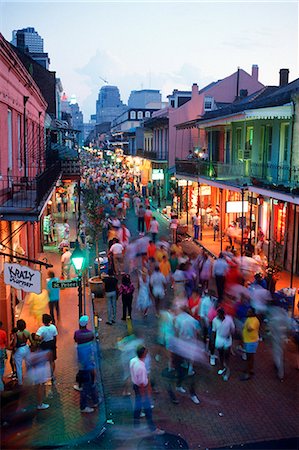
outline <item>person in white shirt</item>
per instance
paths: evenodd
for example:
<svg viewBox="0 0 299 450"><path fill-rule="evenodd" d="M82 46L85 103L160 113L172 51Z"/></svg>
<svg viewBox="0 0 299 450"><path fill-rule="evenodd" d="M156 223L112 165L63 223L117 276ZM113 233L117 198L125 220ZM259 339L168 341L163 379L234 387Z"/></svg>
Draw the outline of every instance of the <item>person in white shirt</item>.
<svg viewBox="0 0 299 450"><path fill-rule="evenodd" d="M221 368L218 371L218 375L222 375L224 382L228 380L230 375L229 364L230 349L232 345L232 336L235 330L235 326L232 317L225 314L224 308L219 308L217 311L217 316L213 319L212 324L212 338L215 342L215 348L218 350Z"/></svg>
<svg viewBox="0 0 299 450"><path fill-rule="evenodd" d="M225 276L228 271L229 267L227 262L222 252L221 252L218 259L214 262L213 269L213 275L215 278L217 289L219 302L221 302L223 299L225 284Z"/></svg>
<svg viewBox="0 0 299 450"><path fill-rule="evenodd" d="M196 239L198 240L200 228L201 222L201 217L198 212L192 217L192 221L194 229L194 239Z"/></svg>
<svg viewBox="0 0 299 450"><path fill-rule="evenodd" d="M164 434L164 431L157 428L152 418L152 411L150 401L150 388L146 366L145 361L148 351L143 345L139 345L136 350L137 356L130 360L130 373L134 391L135 395L134 416L134 426L137 428L140 424L140 414L142 409L144 411L148 425L152 433L156 435L160 435Z"/></svg>
<svg viewBox="0 0 299 450"><path fill-rule="evenodd" d="M155 217L152 217L152 219L150 223L150 228L149 230L152 235L152 240L155 244L156 242L156 238L159 231L159 224Z"/></svg>
<svg viewBox="0 0 299 450"><path fill-rule="evenodd" d="M113 259L114 271L116 275L120 275L120 274L123 270L123 266L124 260L123 255L124 249L123 244L119 243L118 239L114 239L114 243L111 247L109 252L112 254Z"/></svg>
<svg viewBox="0 0 299 450"><path fill-rule="evenodd" d="M179 220L178 220L177 216L173 216L170 221L170 228L172 236L172 242L175 243L177 242L177 229L179 224Z"/></svg>
<svg viewBox="0 0 299 450"><path fill-rule="evenodd" d="M156 317L160 317L160 304L161 300L163 300L165 296L165 291L167 284L166 278L165 277L161 272L159 266L156 266L154 271L152 275L150 277L150 290L155 302L156 313Z"/></svg>
<svg viewBox="0 0 299 450"><path fill-rule="evenodd" d="M48 314L43 314L42 318L43 324L37 331L35 335L36 340L40 341L40 346L41 350L45 350L50 351L50 359L49 357L51 369L52 383L53 385L55 382L54 374L55 366L55 360L57 359L56 344L56 338L58 334L57 328L52 322L52 317Z"/></svg>
<svg viewBox="0 0 299 450"><path fill-rule="evenodd" d="M71 260L71 258L72 254L68 248L69 247L63 247L63 253L61 257L61 265L62 275L64 279L70 279Z"/></svg>

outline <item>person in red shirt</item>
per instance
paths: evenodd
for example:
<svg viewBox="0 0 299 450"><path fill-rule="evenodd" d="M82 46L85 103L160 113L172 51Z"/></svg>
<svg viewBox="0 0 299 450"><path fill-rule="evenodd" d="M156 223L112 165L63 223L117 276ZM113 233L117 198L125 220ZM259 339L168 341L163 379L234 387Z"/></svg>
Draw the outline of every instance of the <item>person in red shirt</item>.
<svg viewBox="0 0 299 450"><path fill-rule="evenodd" d="M151 240L150 239L149 244L147 250L147 257L150 258L155 258L156 248L156 247L155 243Z"/></svg>
<svg viewBox="0 0 299 450"><path fill-rule="evenodd" d="M199 313L200 307L201 298L197 290L195 289L194 289L191 294L191 295L188 300L188 306L190 310L191 314L195 319L199 321L200 319Z"/></svg>

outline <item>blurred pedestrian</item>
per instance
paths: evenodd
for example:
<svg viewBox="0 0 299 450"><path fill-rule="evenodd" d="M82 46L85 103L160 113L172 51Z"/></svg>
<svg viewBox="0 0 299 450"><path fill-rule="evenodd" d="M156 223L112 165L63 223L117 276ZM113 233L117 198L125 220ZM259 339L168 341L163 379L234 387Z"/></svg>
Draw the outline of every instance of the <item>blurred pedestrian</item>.
<svg viewBox="0 0 299 450"><path fill-rule="evenodd" d="M27 368L28 366L30 351L28 344L28 340L33 345L33 340L30 332L26 328L26 322L22 319L17 320L17 330L13 337L12 346L14 350L14 358L16 367L18 383L20 387L23 383L23 377L22 364L24 360Z"/></svg>
<svg viewBox="0 0 299 450"><path fill-rule="evenodd" d="M75 385L76 390L80 390L80 409L81 413L93 413L99 404L99 398L96 383L96 377L95 362L96 358L95 337L93 332L87 328L89 317L86 315L82 315L79 320L79 329L74 332L74 339L77 345L77 354L79 369L76 379L79 384L79 388ZM92 406L88 406L88 401L91 401Z"/></svg>
<svg viewBox="0 0 299 450"><path fill-rule="evenodd" d="M163 300L165 296L165 292L167 284L165 276L161 273L160 268L159 266L156 266L153 273L150 277L149 286L150 284L150 291L154 300L156 312L156 317L159 317L160 313L160 309L161 303Z"/></svg>
<svg viewBox="0 0 299 450"><path fill-rule="evenodd" d="M158 428L157 428L152 418L152 412L150 398L150 385L146 368L145 364L145 360L147 353L147 349L143 345L137 346L137 356L131 359L130 364L130 372L134 390L135 394L134 417L134 425L137 429L140 423L140 418L141 410L143 409L150 431L155 435L162 435L166 432Z"/></svg>
<svg viewBox="0 0 299 450"><path fill-rule="evenodd" d="M146 208L145 215L144 219L145 219L146 232L148 233L150 230L150 226L152 218L152 212L149 205Z"/></svg>
<svg viewBox="0 0 299 450"><path fill-rule="evenodd" d="M47 314L43 314L42 318L43 324L37 331L35 334L35 339L40 342L40 346L41 350L50 351L49 359L51 368L51 374L52 384L55 384L55 378L54 374L55 368L55 362L57 358L57 351L56 340L58 333L56 326L52 323L52 319L51 315Z"/></svg>
<svg viewBox="0 0 299 450"><path fill-rule="evenodd" d="M235 326L232 317L225 314L224 308L218 308L217 313L217 317L214 318L212 322L212 338L215 342L215 348L218 350L220 363L220 367L217 374L222 376L224 381L228 381L230 374L229 364L230 350L232 346L233 339L232 338L235 330Z"/></svg>
<svg viewBox="0 0 299 450"><path fill-rule="evenodd" d="M155 244L156 243L156 239L159 231L159 224L155 217L153 216L151 221L150 223L150 227L149 232L150 232L152 236L152 240Z"/></svg>
<svg viewBox="0 0 299 450"><path fill-rule="evenodd" d="M69 249L68 247L64 247L63 250L63 252L61 258L61 272L63 279L70 279L71 262L71 258L72 254Z"/></svg>
<svg viewBox="0 0 299 450"><path fill-rule="evenodd" d="M54 276L55 275L54 271L50 270L48 271L47 288L47 289L49 297L49 304L50 314L52 318L53 324L55 324L54 309L56 310L56 316L58 322L60 318L60 310L59 306L60 294L60 288L54 287L53 288L53 283L58 282L59 278Z"/></svg>
<svg viewBox="0 0 299 450"><path fill-rule="evenodd" d="M221 302L223 299L225 284L225 277L228 271L228 264L222 252L219 255L218 259L214 262L213 269L213 274L215 278L217 289L219 302Z"/></svg>
<svg viewBox="0 0 299 450"><path fill-rule="evenodd" d="M103 282L105 287L105 293L107 308L107 320L106 324L111 325L116 322L116 310L118 290L118 281L114 274L113 270L109 268L108 272L108 276L107 276L103 278Z"/></svg>
<svg viewBox="0 0 299 450"><path fill-rule="evenodd" d="M119 289L119 293L122 297L123 312L121 320L126 320L127 318L131 319L132 314L132 310L133 294L135 289L129 274L124 274L122 277L122 281Z"/></svg>
<svg viewBox="0 0 299 450"><path fill-rule="evenodd" d="M143 313L143 317L146 318L148 313L148 310L152 303L150 297L149 277L146 270L144 268L141 273L142 274L138 276L138 286L137 305L137 309Z"/></svg>
<svg viewBox="0 0 299 450"><path fill-rule="evenodd" d="M247 361L247 365L246 370L244 374L240 379L242 381L246 381L250 379L254 374L254 364L255 354L257 350L259 341L259 334L260 322L256 316L254 308L249 308L247 314L247 318L244 324L243 331L243 337L244 349L246 353Z"/></svg>

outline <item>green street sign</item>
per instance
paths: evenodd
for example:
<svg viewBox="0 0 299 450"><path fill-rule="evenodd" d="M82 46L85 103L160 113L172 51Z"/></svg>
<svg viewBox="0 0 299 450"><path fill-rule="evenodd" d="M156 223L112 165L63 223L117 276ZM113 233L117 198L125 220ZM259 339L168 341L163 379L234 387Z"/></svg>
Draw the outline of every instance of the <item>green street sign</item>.
<svg viewBox="0 0 299 450"><path fill-rule="evenodd" d="M79 283L77 278L74 279L66 280L53 281L52 286L54 288L61 288L59 289L69 288L78 287Z"/></svg>

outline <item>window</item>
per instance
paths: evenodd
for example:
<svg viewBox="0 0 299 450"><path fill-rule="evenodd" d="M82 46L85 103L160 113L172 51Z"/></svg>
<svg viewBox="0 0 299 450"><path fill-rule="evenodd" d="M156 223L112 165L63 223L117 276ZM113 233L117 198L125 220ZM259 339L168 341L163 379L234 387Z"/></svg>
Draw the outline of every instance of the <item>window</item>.
<svg viewBox="0 0 299 450"><path fill-rule="evenodd" d="M288 157L289 137L289 131L290 127L289 123L285 123L281 124L281 131L280 150L280 154L283 159L284 163L288 161Z"/></svg>
<svg viewBox="0 0 299 450"><path fill-rule="evenodd" d="M12 161L13 157L12 154L13 150L12 145L13 145L12 140L12 111L10 110L8 110L8 114L7 118L8 122L8 170L11 170L12 168Z"/></svg>
<svg viewBox="0 0 299 450"><path fill-rule="evenodd" d="M254 130L252 126L248 126L246 129L246 140L244 156L244 160L247 159L245 160L251 159L252 150L253 142L253 138Z"/></svg>
<svg viewBox="0 0 299 450"><path fill-rule="evenodd" d="M272 149L273 131L273 127L268 125L266 126L265 135L265 150L268 162L271 162L272 158Z"/></svg>
<svg viewBox="0 0 299 450"><path fill-rule="evenodd" d="M243 160L243 156L242 141L242 129L237 127L235 136L236 138L236 148L238 159L239 160Z"/></svg>
<svg viewBox="0 0 299 450"><path fill-rule="evenodd" d="M138 111L137 116L137 117L139 120L143 119L143 112L142 111Z"/></svg>
<svg viewBox="0 0 299 450"><path fill-rule="evenodd" d="M17 117L17 154L18 166L21 170L22 166L22 158L21 139L21 117L19 114Z"/></svg>
<svg viewBox="0 0 299 450"><path fill-rule="evenodd" d="M136 112L135 111L131 111L130 114L130 119L132 120L136 119Z"/></svg>
<svg viewBox="0 0 299 450"><path fill-rule="evenodd" d="M151 116L151 115L150 111L146 111L145 113L145 117L148 118L152 117Z"/></svg>
<svg viewBox="0 0 299 450"><path fill-rule="evenodd" d="M214 101L213 97L205 97L204 102L204 110L207 111L211 111L213 107L213 99Z"/></svg>

